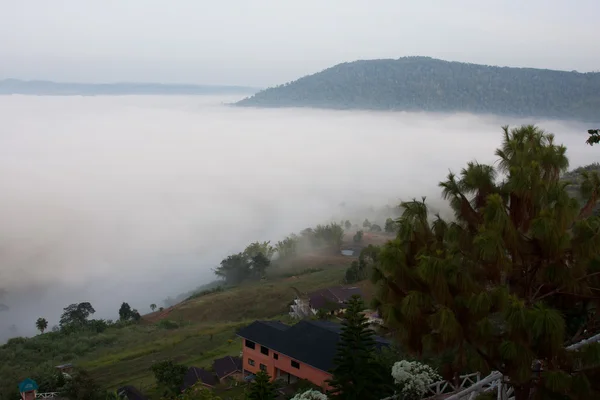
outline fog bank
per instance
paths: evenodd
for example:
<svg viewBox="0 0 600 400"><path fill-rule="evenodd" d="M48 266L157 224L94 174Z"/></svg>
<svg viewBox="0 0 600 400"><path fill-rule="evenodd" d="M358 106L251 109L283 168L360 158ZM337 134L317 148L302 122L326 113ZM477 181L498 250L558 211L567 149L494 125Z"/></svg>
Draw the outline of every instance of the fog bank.
<svg viewBox="0 0 600 400"><path fill-rule="evenodd" d="M536 123L557 135L557 141L568 145L572 167L596 161L597 150L585 145L587 126L570 123L461 115L281 109L243 109L221 105L242 98L133 96L121 97L56 97L0 96L0 287L7 290L4 301L11 309L0 313L0 338L14 322L23 334L33 334L35 320L42 315L55 325L62 308L72 302L91 301L100 317L114 318L122 300L145 312L149 305L213 279L211 269L225 256L256 240L276 240L314 224L346 216L345 209L397 203L401 199L425 195L437 205L441 204L438 185L450 168L459 171L467 161L494 162L493 151L501 142L501 124Z"/></svg>

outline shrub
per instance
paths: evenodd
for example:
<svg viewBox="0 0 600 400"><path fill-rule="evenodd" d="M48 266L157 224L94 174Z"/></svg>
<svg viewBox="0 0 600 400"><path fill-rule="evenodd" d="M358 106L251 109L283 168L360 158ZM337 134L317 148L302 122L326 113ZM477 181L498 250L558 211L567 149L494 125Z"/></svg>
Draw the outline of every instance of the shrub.
<svg viewBox="0 0 600 400"><path fill-rule="evenodd" d="M156 324L159 328L167 329L172 330L170 329L175 329L179 328L179 324L173 320L163 319Z"/></svg>
<svg viewBox="0 0 600 400"><path fill-rule="evenodd" d="M328 397L324 394L316 390L312 389L299 394L297 394L290 400L328 400Z"/></svg>
<svg viewBox="0 0 600 400"><path fill-rule="evenodd" d="M428 392L429 385L441 379L441 378L430 366L415 361L409 362L411 361L402 360L394 364L392 368L392 376L397 384L401 386L400 392L405 400L420 399Z"/></svg>

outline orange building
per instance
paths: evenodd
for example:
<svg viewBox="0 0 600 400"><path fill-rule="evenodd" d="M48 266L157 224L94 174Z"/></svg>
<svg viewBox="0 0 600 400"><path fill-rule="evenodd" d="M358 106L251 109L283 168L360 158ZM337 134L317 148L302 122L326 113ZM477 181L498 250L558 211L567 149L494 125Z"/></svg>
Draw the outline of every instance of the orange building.
<svg viewBox="0 0 600 400"><path fill-rule="evenodd" d="M300 379L305 379L321 387L325 390L330 389L326 381L332 377L330 372L334 366L333 360L336 353L341 325L328 321L319 321L303 320L294 325L290 326L277 321L256 321L237 332L243 340L243 358L242 362L244 374L254 374L262 370L268 373L272 380L282 380L290 385ZM388 345L385 339L377 337L378 345Z"/></svg>

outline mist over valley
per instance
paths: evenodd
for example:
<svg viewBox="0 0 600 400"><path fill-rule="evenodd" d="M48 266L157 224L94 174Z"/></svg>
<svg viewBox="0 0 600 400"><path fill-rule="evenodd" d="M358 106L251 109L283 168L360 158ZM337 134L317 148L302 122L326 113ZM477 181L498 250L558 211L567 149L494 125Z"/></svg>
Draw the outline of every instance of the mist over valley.
<svg viewBox="0 0 600 400"><path fill-rule="evenodd" d="M35 334L35 320L43 315L55 326L64 306L87 300L95 306L97 318L116 318L119 305L124 301L143 312L149 312L149 305L191 290L215 279L212 269L227 255L241 251L250 242L267 240L276 241L289 234L317 224L346 219L362 221L370 208L397 205L401 199L427 196L430 203L447 213L437 183L445 178L449 168L459 172L467 160L494 162L494 151L501 139L501 126L535 122L567 146L572 168L597 160L584 141L585 124L462 114L240 108L225 105L245 97L240 96L98 96L92 97L0 96L0 185L4 190L0 208L0 287L6 289L2 301L10 308L0 314L0 338Z"/></svg>

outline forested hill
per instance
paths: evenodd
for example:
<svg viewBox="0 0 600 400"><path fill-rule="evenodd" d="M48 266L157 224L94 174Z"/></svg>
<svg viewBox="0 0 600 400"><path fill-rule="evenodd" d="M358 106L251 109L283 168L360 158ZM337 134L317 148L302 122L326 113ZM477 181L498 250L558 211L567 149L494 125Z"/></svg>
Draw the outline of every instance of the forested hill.
<svg viewBox="0 0 600 400"><path fill-rule="evenodd" d="M241 106L272 107L305 107L350 109L489 113L503 115L563 118L595 122L600 120L600 73L584 73L526 68L499 67L446 61L425 57L406 57L395 60L387 59L358 61L340 64L315 74L301 78L293 82L264 90L235 104Z"/></svg>

